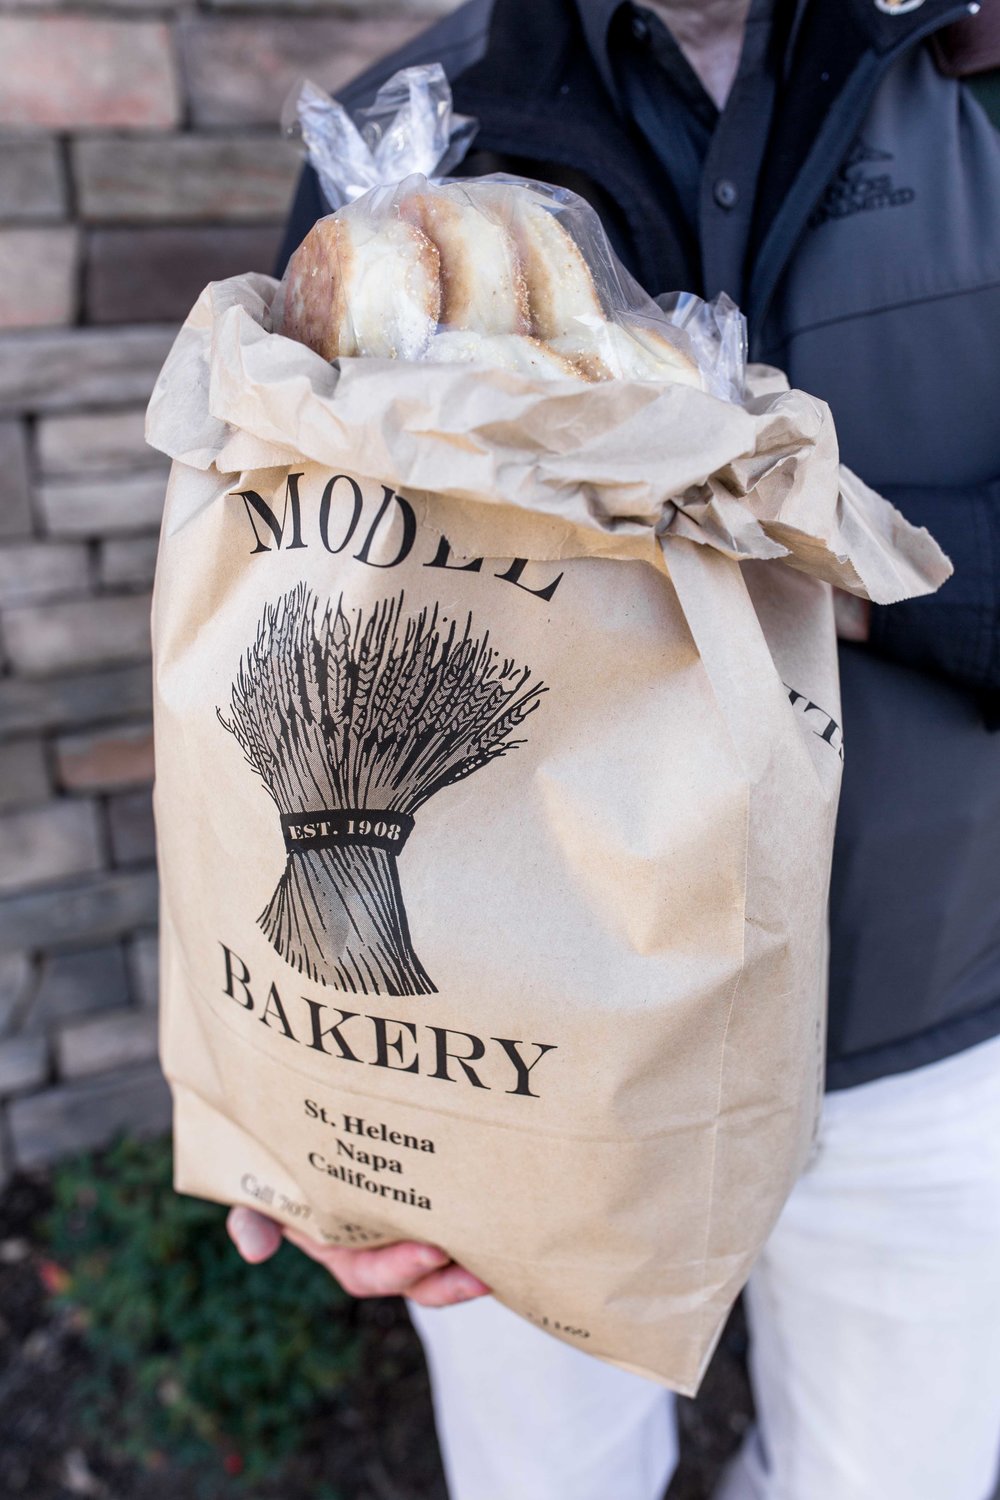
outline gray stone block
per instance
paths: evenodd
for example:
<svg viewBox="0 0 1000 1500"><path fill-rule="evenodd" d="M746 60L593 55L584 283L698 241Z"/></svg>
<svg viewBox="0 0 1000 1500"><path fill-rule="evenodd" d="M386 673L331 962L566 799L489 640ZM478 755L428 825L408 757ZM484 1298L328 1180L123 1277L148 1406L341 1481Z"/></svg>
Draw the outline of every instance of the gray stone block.
<svg viewBox="0 0 1000 1500"><path fill-rule="evenodd" d="M147 401L156 377L177 332L175 325L164 329L152 325L140 328L117 328L113 330L74 329L10 334L0 337L0 411L58 411L80 406L104 406Z"/></svg>
<svg viewBox="0 0 1000 1500"><path fill-rule="evenodd" d="M62 542L14 542L0 545L0 607L45 600L87 591L89 583L89 565L86 546Z"/></svg>
<svg viewBox="0 0 1000 1500"><path fill-rule="evenodd" d="M286 215L301 161L290 143L275 135L262 135L258 137L177 135L154 138L78 137L72 145L73 165L82 216L87 221L161 221L280 222Z"/></svg>
<svg viewBox="0 0 1000 1500"><path fill-rule="evenodd" d="M161 21L126 21L104 17L48 14L0 16L0 56L4 61L4 87L0 97L0 124L20 130L138 129L171 130L179 121L180 109L170 28Z"/></svg>
<svg viewBox="0 0 1000 1500"><path fill-rule="evenodd" d="M200 127L271 125L278 119L290 90L303 75L319 79L332 94L380 57L399 48L420 31L424 23L417 19L385 16L376 21L333 17L297 17L278 15L232 18L198 16L181 19L179 30L184 74L194 121Z"/></svg>
<svg viewBox="0 0 1000 1500"><path fill-rule="evenodd" d="M153 1011L126 1009L96 1016L63 1028L59 1033L56 1044L57 1067L60 1077L69 1080L136 1066L155 1059L157 1051L157 1016Z"/></svg>
<svg viewBox="0 0 1000 1500"><path fill-rule="evenodd" d="M121 1131L145 1137L163 1134L170 1128L171 1108L169 1091L158 1067L148 1064L119 1076L101 1077L62 1086L11 1103L8 1116L14 1163L25 1170L35 1168L75 1153L107 1146Z"/></svg>
<svg viewBox="0 0 1000 1500"><path fill-rule="evenodd" d="M26 1029L35 1032L80 1016L127 1006L129 1001L129 984L124 952L121 944L116 943L80 951L49 955L42 962L37 986L25 1023Z"/></svg>
<svg viewBox="0 0 1000 1500"><path fill-rule="evenodd" d="M0 217L9 222L50 220L62 218L66 206L65 187L57 143L50 139L23 139L11 138L5 140L0 155Z"/></svg>
<svg viewBox="0 0 1000 1500"><path fill-rule="evenodd" d="M46 530L56 536L97 538L112 533L130 533L149 530L160 525L166 490L166 474L152 469L147 472L85 479L53 479L40 485L39 506Z"/></svg>
<svg viewBox="0 0 1000 1500"><path fill-rule="evenodd" d="M29 954L22 952L0 953L0 1038L5 1038L17 1031L29 1004L34 980L34 969Z"/></svg>
<svg viewBox="0 0 1000 1500"><path fill-rule="evenodd" d="M31 11L49 13L55 10L73 12L77 14L91 12L106 14L110 12L139 15L145 12L160 13L167 9L162 0L55 0L17 0L16 9L22 12ZM182 12L190 8L197 0L173 0L168 9L172 12Z"/></svg>
<svg viewBox="0 0 1000 1500"><path fill-rule="evenodd" d="M111 539L101 544L99 551L99 577L101 585L105 587L138 586L149 587L153 582L159 539L157 534L143 536Z"/></svg>
<svg viewBox="0 0 1000 1500"><path fill-rule="evenodd" d="M38 606L23 606L5 612L3 624L7 652L16 672L28 675L47 675L73 668L85 668L147 658L150 653L150 600L147 594L122 596L110 596Z"/></svg>
<svg viewBox="0 0 1000 1500"><path fill-rule="evenodd" d="M112 848L113 860L116 865L147 864L155 858L156 849L151 790L145 789L110 797L107 806Z"/></svg>
<svg viewBox="0 0 1000 1500"><path fill-rule="evenodd" d="M86 316L93 323L183 320L206 284L248 271L273 272L283 231L277 226L212 225L96 229L89 236L85 293Z"/></svg>
<svg viewBox="0 0 1000 1500"><path fill-rule="evenodd" d="M457 7L462 0L285 0L281 13L333 13L373 24L388 16L398 17L401 13L422 18L424 25ZM274 8L274 0L203 0L204 9L217 12L271 12Z"/></svg>
<svg viewBox="0 0 1000 1500"><path fill-rule="evenodd" d="M78 266L80 237L75 225L0 228L0 329L12 329L70 324L75 320L77 305ZM3 20L0 16L0 36L3 29Z"/></svg>
<svg viewBox="0 0 1000 1500"><path fill-rule="evenodd" d="M20 422L6 421L0 423L0 538L24 537L31 534L33 524L27 454L27 444L24 426ZM0 150L0 161L4 154Z"/></svg>
<svg viewBox="0 0 1000 1500"><path fill-rule="evenodd" d="M125 410L43 417L37 426L37 449L40 469L43 475L79 477L88 474L107 474L153 468L163 470L168 467L168 460L147 445L144 436L144 407L136 407Z"/></svg>
<svg viewBox="0 0 1000 1500"><path fill-rule="evenodd" d="M96 871L102 867L102 853L96 805L92 800L58 800L41 806L7 813L0 817L0 893L7 893Z"/></svg>
<svg viewBox="0 0 1000 1500"><path fill-rule="evenodd" d="M37 739L23 739L0 744L0 812L44 800L50 796L50 787L43 743Z"/></svg>
<svg viewBox="0 0 1000 1500"><path fill-rule="evenodd" d="M130 870L99 875L53 890L23 892L0 898L0 950L42 949L107 941L129 933L135 929L154 925L157 918L157 883L155 870Z"/></svg>
<svg viewBox="0 0 1000 1500"><path fill-rule="evenodd" d="M152 689L149 664L141 664L42 680L0 678L0 735L6 735L79 726L123 717L148 715L151 707Z"/></svg>
<svg viewBox="0 0 1000 1500"><path fill-rule="evenodd" d="M59 784L69 791L105 791L151 784L154 772L152 727L148 724L128 723L113 725L60 739L56 746L56 770Z"/></svg>
<svg viewBox="0 0 1000 1500"><path fill-rule="evenodd" d="M134 937L129 946L134 996L142 1007L156 1008L159 997L159 938L157 932L144 932Z"/></svg>
<svg viewBox="0 0 1000 1500"><path fill-rule="evenodd" d="M23 1036L0 1042L0 1098L9 1098L38 1090L47 1082L49 1073L48 1047L45 1038L41 1036Z"/></svg>

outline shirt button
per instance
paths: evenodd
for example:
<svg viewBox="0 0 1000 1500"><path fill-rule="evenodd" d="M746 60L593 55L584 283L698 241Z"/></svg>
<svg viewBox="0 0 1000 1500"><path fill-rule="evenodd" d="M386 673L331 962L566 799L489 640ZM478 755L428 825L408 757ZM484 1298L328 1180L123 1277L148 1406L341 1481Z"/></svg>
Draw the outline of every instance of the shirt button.
<svg viewBox="0 0 1000 1500"><path fill-rule="evenodd" d="M633 37L640 42L646 42L650 34L650 29L648 21L642 15L635 15L632 20L631 26Z"/></svg>
<svg viewBox="0 0 1000 1500"><path fill-rule="evenodd" d="M713 189L713 195L716 203L722 208L727 210L731 209L737 204L739 197L739 192L734 182L727 178L721 178L715 181Z"/></svg>

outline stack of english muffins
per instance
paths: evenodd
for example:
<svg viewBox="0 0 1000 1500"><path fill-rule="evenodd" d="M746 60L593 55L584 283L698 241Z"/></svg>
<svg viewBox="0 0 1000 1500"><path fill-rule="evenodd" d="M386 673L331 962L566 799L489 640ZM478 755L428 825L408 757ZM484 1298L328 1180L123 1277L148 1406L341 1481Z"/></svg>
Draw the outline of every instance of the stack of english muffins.
<svg viewBox="0 0 1000 1500"><path fill-rule="evenodd" d="M492 179L436 184L415 176L391 191L377 189L318 222L291 259L277 311L276 331L303 342L326 359L361 356L454 363L485 363L536 377L596 381L618 378L704 386L698 365L668 334L665 320L658 329L623 305L611 307L608 289L602 292L586 254L565 224L573 219L558 198L528 184Z"/></svg>

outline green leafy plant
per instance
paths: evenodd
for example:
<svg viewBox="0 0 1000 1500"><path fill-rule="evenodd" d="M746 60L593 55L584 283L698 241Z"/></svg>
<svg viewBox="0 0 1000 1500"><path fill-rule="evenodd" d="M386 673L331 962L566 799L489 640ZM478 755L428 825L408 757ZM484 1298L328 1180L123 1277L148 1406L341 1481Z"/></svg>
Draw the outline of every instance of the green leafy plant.
<svg viewBox="0 0 1000 1500"><path fill-rule="evenodd" d="M276 1479L283 1461L303 1442L304 1428L336 1397L356 1370L358 1343L348 1300L322 1268L288 1245L261 1267L246 1265L235 1252L224 1231L224 1209L173 1193L169 1142L122 1141L103 1155L77 1158L55 1171L53 1208L47 1223L50 1288L74 1309L94 1370L80 1394L86 1424L112 1454L147 1463L205 1464L245 1480Z"/></svg>

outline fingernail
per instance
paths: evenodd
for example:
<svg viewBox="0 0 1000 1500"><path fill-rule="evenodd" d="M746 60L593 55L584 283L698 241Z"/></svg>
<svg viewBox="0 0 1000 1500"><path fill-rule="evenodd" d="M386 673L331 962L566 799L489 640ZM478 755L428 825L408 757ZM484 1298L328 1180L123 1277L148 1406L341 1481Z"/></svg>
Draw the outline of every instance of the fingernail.
<svg viewBox="0 0 1000 1500"><path fill-rule="evenodd" d="M417 1261L420 1268L426 1270L442 1267L449 1262L450 1258L445 1251L433 1246L422 1246L417 1255Z"/></svg>
<svg viewBox="0 0 1000 1500"><path fill-rule="evenodd" d="M241 1254L248 1259L268 1255L272 1247L273 1236L269 1225L262 1223L253 1212L241 1207L236 1207L230 1215L229 1224L231 1235Z"/></svg>
<svg viewBox="0 0 1000 1500"><path fill-rule="evenodd" d="M488 1290L478 1279L470 1275L466 1275L458 1278L455 1288L456 1294L464 1300L482 1295Z"/></svg>

